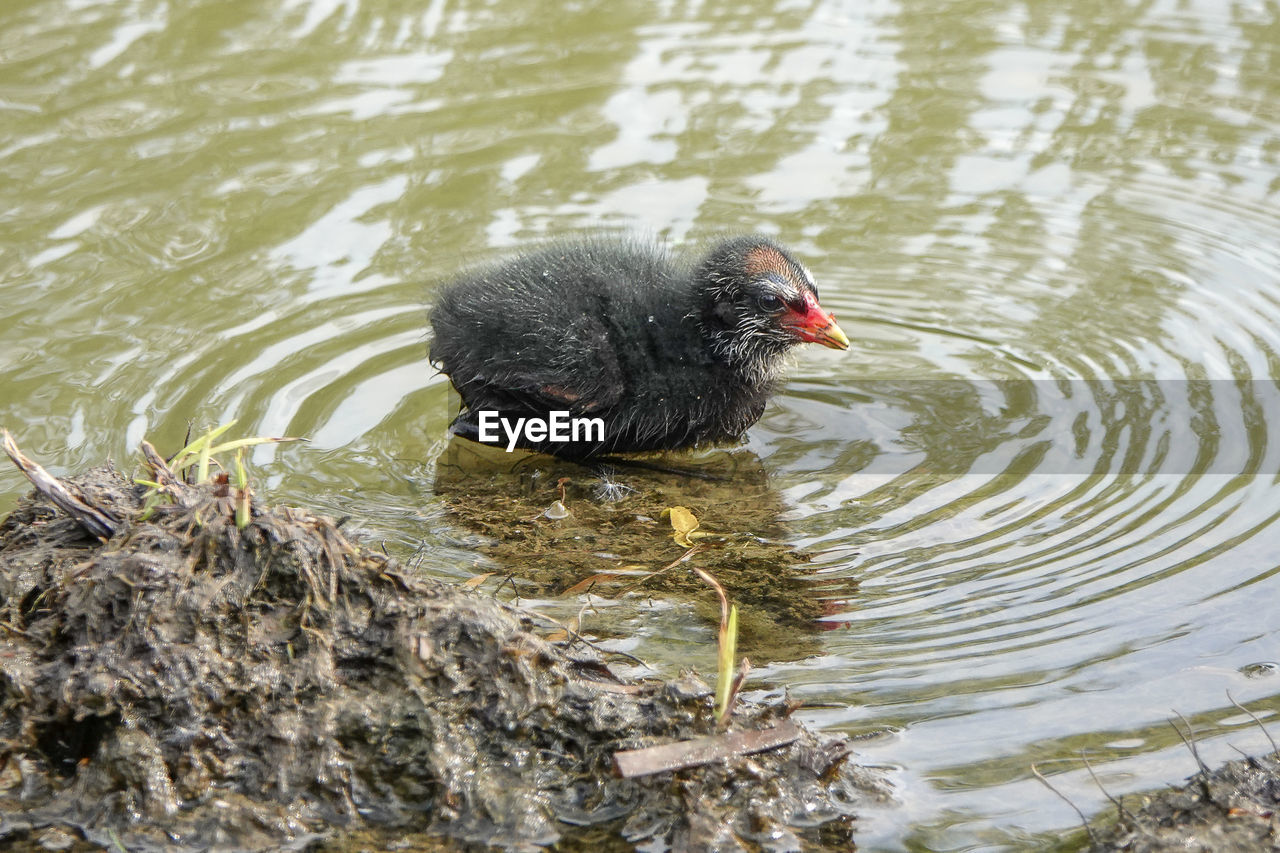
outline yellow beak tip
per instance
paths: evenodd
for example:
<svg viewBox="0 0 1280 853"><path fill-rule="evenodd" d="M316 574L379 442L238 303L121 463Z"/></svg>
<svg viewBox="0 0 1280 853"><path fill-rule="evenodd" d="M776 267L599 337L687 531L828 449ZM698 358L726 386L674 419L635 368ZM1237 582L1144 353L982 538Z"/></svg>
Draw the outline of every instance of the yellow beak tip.
<svg viewBox="0 0 1280 853"><path fill-rule="evenodd" d="M826 346L830 348L842 350L848 350L850 346L850 341L842 330L833 321L829 327L824 330L824 336L821 342Z"/></svg>

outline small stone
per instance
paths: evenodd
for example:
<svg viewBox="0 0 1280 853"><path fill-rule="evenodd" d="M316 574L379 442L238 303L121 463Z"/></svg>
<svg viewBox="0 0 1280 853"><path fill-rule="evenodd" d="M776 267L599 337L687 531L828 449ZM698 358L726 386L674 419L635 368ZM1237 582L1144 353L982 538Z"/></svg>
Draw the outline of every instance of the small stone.
<svg viewBox="0 0 1280 853"><path fill-rule="evenodd" d="M543 515L547 518L553 520L560 520L571 516L572 514L567 508L562 501L556 500L544 511Z"/></svg>

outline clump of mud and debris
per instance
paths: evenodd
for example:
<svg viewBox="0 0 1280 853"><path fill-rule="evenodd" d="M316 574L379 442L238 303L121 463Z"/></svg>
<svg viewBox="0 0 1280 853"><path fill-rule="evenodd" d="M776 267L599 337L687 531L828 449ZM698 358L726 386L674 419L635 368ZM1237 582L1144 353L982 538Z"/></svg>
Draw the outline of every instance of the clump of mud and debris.
<svg viewBox="0 0 1280 853"><path fill-rule="evenodd" d="M97 536L39 491L22 500L0 527L0 841L83 849L253 849L382 846L408 832L523 851L557 843L570 850L589 837L594 849L847 849L856 804L885 795L881 778L848 762L848 743L822 740L785 719L791 708L739 702L728 728L747 737L790 725L796 736L777 748L745 750L714 763L622 779L615 771L616 752L719 734L709 690L696 678L638 684L615 678L598 652L580 643L561 647L544 639L529 616L488 598L410 574L388 557L358 545L329 520L298 509L255 505L235 523L244 496L221 478L193 486L163 474L154 463L146 478L161 483L166 500L107 465L62 482L74 501L96 510L107 531Z"/></svg>
<svg viewBox="0 0 1280 853"><path fill-rule="evenodd" d="M1230 761L1215 770L1203 768L1182 786L1143 796L1140 802L1129 796L1120 804L1113 820L1103 829L1090 831L1093 849L1101 851L1128 851L1132 853L1253 853L1280 849L1280 754Z"/></svg>

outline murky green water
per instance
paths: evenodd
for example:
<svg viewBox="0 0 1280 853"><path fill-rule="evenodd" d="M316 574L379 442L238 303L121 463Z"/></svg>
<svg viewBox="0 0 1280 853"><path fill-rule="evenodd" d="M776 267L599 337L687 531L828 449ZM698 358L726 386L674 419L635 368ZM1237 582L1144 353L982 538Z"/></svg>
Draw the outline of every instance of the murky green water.
<svg viewBox="0 0 1280 853"><path fill-rule="evenodd" d="M769 477L760 528L788 521L788 543L812 551L818 579L860 584L792 654L757 663L757 687L784 685L813 706L806 718L833 731L868 734L861 760L893 766L902 804L861 824L866 849L1024 849L1072 828L1076 815L1030 776L1033 761L1086 813L1106 805L1079 758L1084 750L1113 794L1178 780L1195 768L1167 721L1175 708L1197 726L1209 761L1266 744L1226 693L1268 718L1280 710L1279 453L1273 440L1280 409L1280 10L1268 2L1040 2L592 3L208 2L18 0L0 6L0 419L55 472L133 455L143 437L172 450L187 428L238 417L244 433L308 435L312 443L255 457L269 495L350 514L405 554L424 541L423 569L460 578L482 570L433 487L446 424L446 383L426 366L424 311L435 283L459 267L537 238L599 228L644 230L682 244L725 229L774 232L805 258L855 346L850 354L806 350L747 446ZM714 666L707 623L683 605L639 602L618 616L641 633L627 648L663 667ZM25 489L17 473L0 467L0 510Z"/></svg>

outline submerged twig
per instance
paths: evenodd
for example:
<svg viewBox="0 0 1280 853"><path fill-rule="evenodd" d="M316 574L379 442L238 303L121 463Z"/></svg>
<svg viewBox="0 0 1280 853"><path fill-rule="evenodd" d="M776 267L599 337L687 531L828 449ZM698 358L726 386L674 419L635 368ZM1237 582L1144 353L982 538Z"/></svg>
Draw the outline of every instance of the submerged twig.
<svg viewBox="0 0 1280 853"><path fill-rule="evenodd" d="M1081 750L1081 759L1087 771L1098 788L1116 808L1119 815L1134 827L1138 826L1135 816L1124 806L1122 801L1113 795L1104 787L1083 750Z"/></svg>
<svg viewBox="0 0 1280 853"><path fill-rule="evenodd" d="M612 597L616 599L625 593L646 582L662 575L688 560L702 549L703 545L699 543L686 550L681 556L663 568L645 575L634 582L617 591Z"/></svg>
<svg viewBox="0 0 1280 853"><path fill-rule="evenodd" d="M1273 754L1280 756L1280 748L1258 716L1236 700L1234 698L1228 690L1226 696L1232 704L1250 717L1253 721L1262 731L1264 735L1268 740L1271 746Z"/></svg>
<svg viewBox="0 0 1280 853"><path fill-rule="evenodd" d="M1194 729L1188 720L1179 712L1175 710L1174 712L1177 716L1187 728L1187 733L1184 735L1181 729L1170 720L1170 723L1189 750L1193 756L1202 774L1208 776L1212 771L1202 759L1194 742Z"/></svg>
<svg viewBox="0 0 1280 853"><path fill-rule="evenodd" d="M646 668L650 668L646 662L639 658L626 652L606 649L589 640L562 622L544 613L526 608L522 608L521 612L540 618L555 625L564 631L576 641L579 641L604 655L615 655L625 657Z"/></svg>
<svg viewBox="0 0 1280 853"><path fill-rule="evenodd" d="M1080 808L1062 792L1049 782L1033 762L1030 766L1031 771L1037 780L1071 807L1076 813L1089 836L1092 844L1096 846L1098 842L1086 816Z"/></svg>

